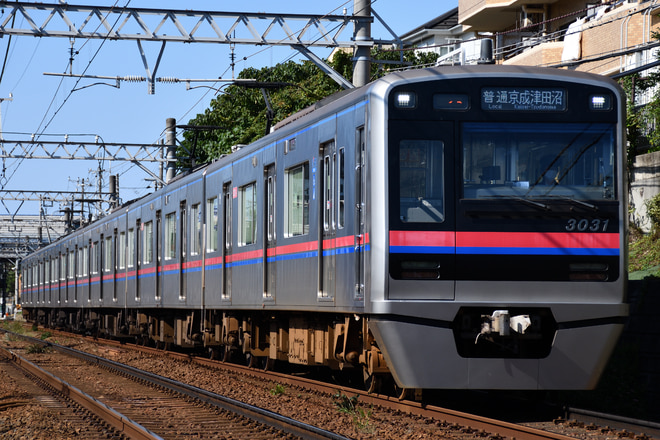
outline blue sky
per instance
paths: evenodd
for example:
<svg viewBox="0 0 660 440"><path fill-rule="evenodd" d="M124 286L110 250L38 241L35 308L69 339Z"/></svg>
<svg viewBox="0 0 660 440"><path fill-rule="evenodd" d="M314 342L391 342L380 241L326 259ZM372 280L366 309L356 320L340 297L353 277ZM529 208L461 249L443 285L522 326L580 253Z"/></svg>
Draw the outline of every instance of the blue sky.
<svg viewBox="0 0 660 440"><path fill-rule="evenodd" d="M28 140L32 133L40 133L42 140L64 140L65 134L73 141L93 142L97 135L105 142L152 143L161 138L167 118L176 118L178 124L185 124L197 114L205 110L214 96L214 91L203 87L187 91L184 84L156 83L155 95L147 94L147 84L122 82L120 89L99 85L72 92L77 79L43 75L45 72L58 73L68 72L70 41L66 38L12 37L8 51L9 38L5 35L0 41L0 53L6 60L0 87L2 136L6 140ZM0 169L0 184L10 190L29 190L76 191L79 179L95 178L89 171L98 169L99 163L90 161L33 160L6 160ZM156 76L184 78L231 78L229 45L168 43ZM74 49L79 52L73 62L73 73L104 76L146 75L137 44L133 41L74 40ZM315 14L340 13L345 6L351 14L353 1L337 0L322 2L295 0L276 2L261 0L244 0L240 2L193 0L185 2L134 0L127 5L134 8L155 8L224 11ZM411 0L404 3L393 0L376 0L372 7L394 31L400 35L456 7L459 0ZM245 68L271 66L289 59L300 59L299 53L287 47L274 48L237 45L235 51L237 58L236 73ZM105 184L108 173L120 175L120 198L127 201L150 192L147 173L126 163L105 161L101 165L105 171ZM143 43L149 66L154 66L160 47L160 43ZM391 35L381 25L373 24L372 38L390 39ZM113 1L80 0L69 4L113 6ZM38 204L24 204L18 214L38 214ZM18 203L7 202L0 209L1 214L16 213ZM315 54L324 58L329 54L329 49L312 49ZM59 214L59 205L47 209L49 214ZM96 82L85 78L77 86L81 87ZM118 0L117 6L125 6L128 0ZM148 167L155 171L158 165L152 164Z"/></svg>

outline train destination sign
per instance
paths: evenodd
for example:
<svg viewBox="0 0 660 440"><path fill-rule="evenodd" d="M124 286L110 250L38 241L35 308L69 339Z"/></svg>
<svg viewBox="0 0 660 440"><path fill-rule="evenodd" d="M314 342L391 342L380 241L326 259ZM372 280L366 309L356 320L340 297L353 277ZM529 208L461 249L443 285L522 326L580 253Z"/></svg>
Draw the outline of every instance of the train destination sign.
<svg viewBox="0 0 660 440"><path fill-rule="evenodd" d="M481 90L481 101L482 109L488 111L522 111L557 112L566 110L567 93L565 89L553 88L502 87L486 87Z"/></svg>

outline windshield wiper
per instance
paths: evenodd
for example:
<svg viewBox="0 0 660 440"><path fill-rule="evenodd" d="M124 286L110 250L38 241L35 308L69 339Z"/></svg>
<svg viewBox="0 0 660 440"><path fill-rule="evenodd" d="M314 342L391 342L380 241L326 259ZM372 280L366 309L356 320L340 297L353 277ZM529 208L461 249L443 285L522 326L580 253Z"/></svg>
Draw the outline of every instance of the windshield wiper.
<svg viewBox="0 0 660 440"><path fill-rule="evenodd" d="M550 210L550 208L548 205L528 199L521 197L510 197L514 200L516 200L532 206L537 207L544 210Z"/></svg>
<svg viewBox="0 0 660 440"><path fill-rule="evenodd" d="M564 200L570 201L571 202L591 209L595 211L599 210L598 206L592 204L587 202L570 197L561 195L554 195L548 197L558 198Z"/></svg>

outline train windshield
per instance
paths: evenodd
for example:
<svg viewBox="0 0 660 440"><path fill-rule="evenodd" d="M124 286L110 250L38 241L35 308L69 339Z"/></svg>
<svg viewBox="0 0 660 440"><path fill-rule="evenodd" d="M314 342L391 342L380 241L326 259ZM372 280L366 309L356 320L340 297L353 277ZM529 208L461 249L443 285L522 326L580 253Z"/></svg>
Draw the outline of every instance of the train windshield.
<svg viewBox="0 0 660 440"><path fill-rule="evenodd" d="M599 123L489 123L466 123L462 124L463 184L463 198L470 199L519 198L533 199L612 200L616 199L615 124Z"/></svg>

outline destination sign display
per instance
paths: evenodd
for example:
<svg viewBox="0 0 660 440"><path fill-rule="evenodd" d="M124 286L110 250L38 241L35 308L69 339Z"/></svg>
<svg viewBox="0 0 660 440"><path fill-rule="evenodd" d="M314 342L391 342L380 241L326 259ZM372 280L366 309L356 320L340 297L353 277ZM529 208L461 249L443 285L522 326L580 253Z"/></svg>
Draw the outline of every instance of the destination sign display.
<svg viewBox="0 0 660 440"><path fill-rule="evenodd" d="M491 111L525 111L548 112L566 111L567 93L565 89L553 88L502 87L486 87L481 90L481 102L482 110Z"/></svg>

